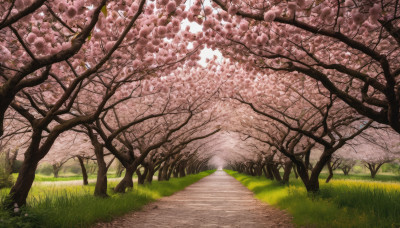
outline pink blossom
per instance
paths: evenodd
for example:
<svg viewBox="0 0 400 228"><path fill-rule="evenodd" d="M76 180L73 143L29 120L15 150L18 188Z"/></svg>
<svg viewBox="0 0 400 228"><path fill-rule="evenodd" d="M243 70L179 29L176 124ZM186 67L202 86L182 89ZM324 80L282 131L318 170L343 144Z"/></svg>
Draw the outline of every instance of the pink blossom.
<svg viewBox="0 0 400 228"><path fill-rule="evenodd" d="M132 66L135 68L137 68L141 65L141 61L137 59L132 62Z"/></svg>
<svg viewBox="0 0 400 228"><path fill-rule="evenodd" d="M28 43L33 44L31 43L35 43L34 42L37 37L36 34L32 33L28 33L30 34L27 36L27 39Z"/></svg>
<svg viewBox="0 0 400 228"><path fill-rule="evenodd" d="M64 1L60 1L58 5L58 10L61 12L65 12L63 11L67 10L67 5Z"/></svg>
<svg viewBox="0 0 400 228"><path fill-rule="evenodd" d="M62 50L66 50L70 48L71 46L71 42L66 42L62 44Z"/></svg>
<svg viewBox="0 0 400 228"><path fill-rule="evenodd" d="M74 6L70 6L67 11L67 16L70 18L74 18L72 17L76 16L77 12L76 8Z"/></svg>
<svg viewBox="0 0 400 228"><path fill-rule="evenodd" d="M305 0L297 0L297 4L300 8L304 8L306 5L306 4Z"/></svg>
<svg viewBox="0 0 400 228"><path fill-rule="evenodd" d="M209 18L208 18L204 21L203 25L204 29L206 29L211 28L213 24L213 20Z"/></svg>
<svg viewBox="0 0 400 228"><path fill-rule="evenodd" d="M151 32L151 28L146 26L147 27L144 27L140 30L139 35L142 37L147 37Z"/></svg>
<svg viewBox="0 0 400 228"><path fill-rule="evenodd" d="M267 22L272 22L275 18L276 15L275 12L274 12L271 10L267 11L264 15L264 20Z"/></svg>
<svg viewBox="0 0 400 228"><path fill-rule="evenodd" d="M210 6L206 6L204 9L204 12L206 16L207 16L212 14L212 8Z"/></svg>
<svg viewBox="0 0 400 228"><path fill-rule="evenodd" d="M356 23L354 24L361 25L364 21L364 16L359 12L355 10L352 11L352 15L353 21Z"/></svg>
<svg viewBox="0 0 400 228"><path fill-rule="evenodd" d="M231 4L228 10L228 13L231 15L235 15L238 11L238 7L237 6L232 4L232 6Z"/></svg>
<svg viewBox="0 0 400 228"><path fill-rule="evenodd" d="M6 61L8 61L11 57L11 52L4 46L0 45L0 60L1 62Z"/></svg>
<svg viewBox="0 0 400 228"><path fill-rule="evenodd" d="M325 21L331 14L331 8L329 7L325 7L324 9L323 7L321 14L320 13L320 18Z"/></svg>
<svg viewBox="0 0 400 228"><path fill-rule="evenodd" d="M165 35L167 31L167 28L164 26L160 26L158 29L158 34L161 36Z"/></svg>
<svg viewBox="0 0 400 228"><path fill-rule="evenodd" d="M244 20L240 23L239 28L242 32L244 32L248 30L248 22Z"/></svg>
<svg viewBox="0 0 400 228"><path fill-rule="evenodd" d="M45 46L45 41L43 37L40 37L36 38L33 44L38 50L42 50L44 49L46 45Z"/></svg>
<svg viewBox="0 0 400 228"><path fill-rule="evenodd" d="M131 11L134 13L136 13L139 7L137 3L133 3L131 6Z"/></svg>
<svg viewBox="0 0 400 228"><path fill-rule="evenodd" d="M14 4L16 8L16 9L21 10L25 7L24 2L23 0L16 0Z"/></svg>
<svg viewBox="0 0 400 228"><path fill-rule="evenodd" d="M105 48L106 51L110 51L114 45L116 43L114 41L110 41L106 43Z"/></svg>
<svg viewBox="0 0 400 228"><path fill-rule="evenodd" d="M158 2L162 5L164 5L168 4L169 0L161 0Z"/></svg>
<svg viewBox="0 0 400 228"><path fill-rule="evenodd" d="M176 7L176 3L174 1L170 1L172 2L169 2L166 6L167 13L173 13L171 12L175 11Z"/></svg>
<svg viewBox="0 0 400 228"><path fill-rule="evenodd" d="M375 3L373 7L371 7L369 11L370 17L372 21L376 21L380 18L382 10L379 3Z"/></svg>
<svg viewBox="0 0 400 228"><path fill-rule="evenodd" d="M352 7L354 5L353 0L346 0L345 2L345 6L348 7Z"/></svg>
<svg viewBox="0 0 400 228"><path fill-rule="evenodd" d="M297 6L296 3L297 2L289 2L288 5L288 9L293 12L294 11L295 11Z"/></svg>

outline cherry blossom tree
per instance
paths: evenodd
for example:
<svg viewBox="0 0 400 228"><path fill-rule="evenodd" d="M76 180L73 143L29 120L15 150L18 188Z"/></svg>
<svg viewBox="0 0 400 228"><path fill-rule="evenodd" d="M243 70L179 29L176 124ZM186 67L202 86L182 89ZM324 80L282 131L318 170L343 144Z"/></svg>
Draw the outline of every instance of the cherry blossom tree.
<svg viewBox="0 0 400 228"><path fill-rule="evenodd" d="M22 39L20 49L28 53L27 58L32 58L33 65L24 76L28 77L30 73L42 67L47 68L40 76L40 83L33 83L33 87L21 90L16 90L14 95L8 92L12 83L18 83L14 79L22 80L21 76L3 76L5 80L1 90L8 96L1 108L8 109L8 104L28 120L33 128L31 145L25 153L25 159L18 179L10 194L11 201L20 205L24 203L34 177L34 170L39 160L45 156L58 136L63 132L79 125L95 121L103 111L124 100L119 94L125 97L130 96L119 91L129 89L122 86L128 82L139 80L145 75L154 75L157 70L162 70L166 73L185 56L196 51L197 45L190 51L180 41L176 33L180 32L180 22L183 18L182 9L176 7L176 3L167 5L150 3L146 4L144 0L132 2L128 4L120 4L113 2L106 5L106 0L99 5L88 2L79 1L79 7L75 7L78 1L63 5L57 2L57 6L63 7L69 17L74 19L80 33L67 41L66 47L72 42L71 48L75 47L74 42L77 42L80 49L73 49L74 56L68 55L65 51L55 52L55 56L45 56L51 59L50 63L36 64L36 60L30 55L29 46L23 44ZM39 49L39 55L48 46L42 37L27 34L35 47ZM90 94L96 94L91 105L84 108L78 103ZM92 19L86 27L83 26L87 13L92 11ZM82 22L76 15L77 9L81 9ZM56 23L60 23L62 28L67 25L56 18ZM65 59L56 59L57 55L67 56ZM51 13L51 7L40 7ZM57 68L50 69L52 63L57 63ZM42 18L44 13L40 10L38 18ZM191 37L189 32L183 30L187 37ZM196 61L196 54L189 60ZM167 20L173 14L175 20ZM43 28L55 28L46 24ZM14 13L12 4L9 12ZM40 0L35 3L44 5ZM86 40L88 46L82 46ZM18 38L18 31L13 34ZM22 62L21 66L29 66ZM50 16L57 15L58 11ZM43 31L38 30L41 36ZM166 15L160 17L154 15Z"/></svg>
<svg viewBox="0 0 400 228"><path fill-rule="evenodd" d="M318 177L323 168L330 160L333 153L342 147L345 143L358 135L372 123L354 112L333 94L319 85L316 81L304 77L300 79L288 76L282 78L277 75L267 75L259 74L252 80L247 79L244 83L239 84L233 94L227 90L226 95L250 108L240 116L257 132L262 133L263 138L251 133L251 136L266 143L286 156L295 164L297 171L308 191L314 192L319 190ZM309 175L310 163L310 155L314 147L320 148L323 152ZM255 115L253 118L246 113L253 111ZM236 83L236 79L232 76L231 80Z"/></svg>
<svg viewBox="0 0 400 228"><path fill-rule="evenodd" d="M358 137L351 141L338 152L337 156L342 159L355 162L360 160L370 172L372 178L374 178L379 170L383 164L393 161L400 156L399 152L400 150L398 142L400 139L398 134L392 130L379 125L375 128L371 128L365 131Z"/></svg>
<svg viewBox="0 0 400 228"><path fill-rule="evenodd" d="M53 171L54 177L58 177L59 172L64 164L71 159L78 156L81 157L91 157L93 154L93 148L89 140L85 135L81 133L77 133L73 131L67 131L59 136L49 151L47 155L43 158L41 162L46 162L50 163L53 167Z"/></svg>
<svg viewBox="0 0 400 228"><path fill-rule="evenodd" d="M399 1L377 1L266 1L262 0L240 1L233 1L213 0L214 9L207 7L202 10L201 1L197 1L192 8L193 17L203 17L195 21L203 25L204 34L208 37L206 44L213 48L218 48L225 57L245 65L250 75L260 72L267 74L278 73L282 75L305 75L318 81L323 86L359 113L377 122L391 126L395 131L400 132L400 105L398 53L399 49L398 15Z"/></svg>

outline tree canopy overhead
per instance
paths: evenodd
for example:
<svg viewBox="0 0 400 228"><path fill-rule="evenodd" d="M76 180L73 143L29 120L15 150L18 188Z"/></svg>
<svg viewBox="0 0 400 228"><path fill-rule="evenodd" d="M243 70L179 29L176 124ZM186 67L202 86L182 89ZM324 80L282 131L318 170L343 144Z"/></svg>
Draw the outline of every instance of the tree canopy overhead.
<svg viewBox="0 0 400 228"><path fill-rule="evenodd" d="M358 146L363 139L380 144L375 153L391 153L390 157L398 156L398 135L400 131L400 75L399 56L400 32L399 2L392 0L375 1L369 0L303 0L299 1L261 0L214 0L210 1L150 0L95 1L91 0L8 0L0 2L0 150L20 147L24 161L18 178L10 193L11 202L24 204L35 175L36 166L44 159L58 164L69 157L89 155L96 158L99 169L95 195L106 196L107 156L113 156L128 170L123 180L115 190L121 192L132 185L132 175L136 172L151 181L152 175L159 169L160 179L167 179L173 174L198 171L208 164L230 166L241 171L263 173L272 178L285 181L294 166L309 191L318 191L318 176L325 165L330 165L335 152ZM71 142L80 144L88 151L67 152ZM218 51L223 58L201 55L205 48ZM314 167L309 161L315 151L320 151ZM285 167L285 176L281 178L278 169L281 165ZM199 64L200 58L207 58L206 65ZM381 139L382 134L387 135L390 144Z"/></svg>

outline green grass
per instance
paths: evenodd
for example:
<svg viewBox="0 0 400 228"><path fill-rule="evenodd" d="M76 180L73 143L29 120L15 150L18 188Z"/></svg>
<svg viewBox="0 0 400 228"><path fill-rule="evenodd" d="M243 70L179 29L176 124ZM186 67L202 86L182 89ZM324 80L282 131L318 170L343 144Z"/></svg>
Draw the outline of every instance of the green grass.
<svg viewBox="0 0 400 228"><path fill-rule="evenodd" d="M114 194L110 188L108 193L110 194L110 198L98 198L93 196L94 185L84 186L72 186L68 187L62 186L57 186L49 187L41 186L33 187L27 200L27 206L20 217L21 223L34 224L40 224L40 227L87 227L101 221L109 221L130 211L138 210L148 203L156 200L164 196L168 196L183 189L204 177L214 172L214 170L203 172L195 175L191 175L181 178L173 178L168 181L154 182L150 184L140 186L135 184L134 188L130 191L124 194ZM0 227L5 224L8 224L4 227L18 227L18 221L12 221L13 218L7 217L5 213L0 211L0 219L7 222L7 218L10 223L0 223ZM112 182L108 184L111 189L118 182ZM2 190L0 194L5 195L8 190ZM23 216L26 212L28 216Z"/></svg>
<svg viewBox="0 0 400 228"><path fill-rule="evenodd" d="M255 177L249 176L232 171L225 170L252 191L258 199L288 211L293 217L293 221L297 226L316 227L376 227L400 227L400 183L386 183L356 180L334 180L330 183L325 185L321 179L321 190L319 195L308 195L301 181L297 180L291 180L289 186L284 186L277 182L272 181L262 177Z"/></svg>
<svg viewBox="0 0 400 228"><path fill-rule="evenodd" d="M364 180L373 181L392 182L400 182L400 175L390 174L378 174L375 178L371 178L370 174L355 174L345 175L341 173L335 173L334 172L333 179L338 180ZM328 177L328 173L321 173L320 175L320 179L324 179L324 180Z"/></svg>
<svg viewBox="0 0 400 228"><path fill-rule="evenodd" d="M82 175L70 174L61 175L57 178L51 175L51 176L40 174L35 174L35 182L40 182L47 181L45 182L64 181L81 180L83 179ZM96 174L91 174L93 175L88 175L88 179L95 179L97 178ZM116 178L116 175L111 173L110 173L106 175L109 178ZM18 173L14 173L12 174L14 182L17 179L18 175Z"/></svg>

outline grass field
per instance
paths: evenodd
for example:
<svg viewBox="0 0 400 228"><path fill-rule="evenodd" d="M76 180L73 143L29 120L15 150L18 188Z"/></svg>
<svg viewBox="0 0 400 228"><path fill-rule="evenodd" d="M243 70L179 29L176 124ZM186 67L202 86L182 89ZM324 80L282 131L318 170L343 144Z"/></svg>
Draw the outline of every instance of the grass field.
<svg viewBox="0 0 400 228"><path fill-rule="evenodd" d="M22 210L21 216L15 217L10 217L5 211L0 211L0 227L66 227L87 227L99 221L109 221L130 211L138 210L147 203L154 201L164 196L170 195L177 191L184 189L187 186L214 172L214 170L200 173L195 175L191 175L181 178L173 178L168 181L159 182L155 181L151 184L141 186L135 185L133 189L125 194L115 194L109 189L110 198L98 198L93 196L94 187L93 183L87 186L54 186L50 187L46 186L39 186L33 187L27 201L28 206ZM9 189L3 189L0 193L3 198L8 193ZM110 182L108 187L113 188L118 182Z"/></svg>
<svg viewBox="0 0 400 228"><path fill-rule="evenodd" d="M37 182L48 181L52 182L57 181L65 181L78 180L82 180L82 175L73 174L69 174L61 175L57 178L56 178L51 175L35 174L35 181ZM91 174L93 175L88 175L88 179L95 179L97 178L96 174ZM116 175L112 173L110 173L106 175L109 178L116 178ZM17 179L18 175L18 173L14 173L12 174L14 182Z"/></svg>
<svg viewBox="0 0 400 228"><path fill-rule="evenodd" d="M371 178L370 174L366 173L367 174L355 174L345 175L341 173L334 173L333 179L336 180L362 180L373 181L392 182L400 182L400 176L398 173L397 175L393 174L386 174L381 173L376 176L375 178ZM324 180L328 177L328 173L321 173L320 175L320 179L324 179Z"/></svg>
<svg viewBox="0 0 400 228"><path fill-rule="evenodd" d="M262 201L286 210L293 215L295 224L299 226L314 227L360 227L364 228L371 227L392 227L390 228L400 227L400 183L387 183L357 180L332 180L330 184L325 184L323 179L320 180L321 186L320 194L316 195L308 195L303 185L300 180L291 180L289 186L284 186L277 182L269 180L263 177L255 177L249 176L232 171L225 170L231 175L252 191L253 191L256 197Z"/></svg>

